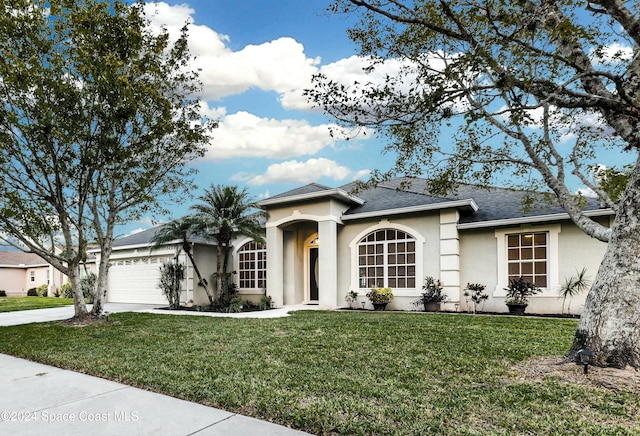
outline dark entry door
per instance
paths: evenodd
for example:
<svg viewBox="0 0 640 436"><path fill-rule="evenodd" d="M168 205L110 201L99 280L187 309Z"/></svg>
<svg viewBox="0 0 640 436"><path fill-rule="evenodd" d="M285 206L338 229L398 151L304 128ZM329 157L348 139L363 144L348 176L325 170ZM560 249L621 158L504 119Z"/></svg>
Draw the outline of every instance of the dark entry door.
<svg viewBox="0 0 640 436"><path fill-rule="evenodd" d="M309 275L310 281L309 285L310 295L310 301L316 301L319 299L318 282L318 248L311 247L309 253Z"/></svg>

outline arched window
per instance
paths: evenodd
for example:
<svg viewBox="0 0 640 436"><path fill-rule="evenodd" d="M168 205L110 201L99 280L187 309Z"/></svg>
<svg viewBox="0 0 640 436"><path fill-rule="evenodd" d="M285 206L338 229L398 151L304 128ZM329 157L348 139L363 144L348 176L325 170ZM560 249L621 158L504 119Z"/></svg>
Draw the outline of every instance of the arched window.
<svg viewBox="0 0 640 436"><path fill-rule="evenodd" d="M243 245L238 251L238 258L239 262L238 269L239 282L238 284L240 289L261 289L266 287L266 248L263 244L253 241Z"/></svg>
<svg viewBox="0 0 640 436"><path fill-rule="evenodd" d="M415 289L416 283L416 241L414 237L403 231L394 229L381 229L370 233L358 242L358 263L359 283L361 289L369 289L375 287L390 287L396 289Z"/></svg>

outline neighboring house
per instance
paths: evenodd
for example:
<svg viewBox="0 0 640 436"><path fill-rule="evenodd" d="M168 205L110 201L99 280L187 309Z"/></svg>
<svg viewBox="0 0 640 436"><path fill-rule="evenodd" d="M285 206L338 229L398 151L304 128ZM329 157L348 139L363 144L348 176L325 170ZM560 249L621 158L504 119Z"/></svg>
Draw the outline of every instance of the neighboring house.
<svg viewBox="0 0 640 436"><path fill-rule="evenodd" d="M354 183L334 189L313 183L261 201L259 205L269 213L266 225L267 290L277 306L302 303L315 304L328 309L346 306L345 297L350 289L359 293L358 303L371 307L364 294L373 287L392 287L395 297L388 309L416 310L412 303L421 293L424 276L432 276L441 280L450 299L445 308L449 310L468 310L463 291L468 282L485 284L489 298L482 309L486 311L506 312L505 291L509 279L523 276L543 288L543 293L530 299L529 313L560 313L563 305L558 291L565 278L586 266L588 276L594 277L607 245L591 238L578 229L561 208L544 203L537 204L529 211L523 211L524 192L499 188L489 190L467 185L461 186L455 195L444 197L431 196L425 192L423 180L396 179L352 195ZM608 227L612 224L613 212L609 209L601 209L595 201L587 200L586 213ZM580 313L585 294L572 298L571 313Z"/></svg>
<svg viewBox="0 0 640 436"><path fill-rule="evenodd" d="M26 296L28 289L37 287L44 284L49 285L48 295L53 296L63 283L68 281L66 276L54 268L42 258L36 254L14 251L0 251L0 289L5 290L8 296Z"/></svg>
<svg viewBox="0 0 640 436"><path fill-rule="evenodd" d="M205 305L209 303L204 289L198 285L198 279L191 263L181 248L182 242L177 240L154 248L153 237L160 227L156 227L148 230L115 240L109 268L107 302L140 303L167 305L167 300L159 288L160 270L162 263L177 261L185 265L186 271L181 302L186 304ZM259 244L248 238L243 237L234 241L229 266L237 273L232 276L242 297L257 302L264 293L266 268L266 250ZM207 280L210 293L213 286L213 275L216 271L216 243L196 237L193 241L192 255L202 276Z"/></svg>

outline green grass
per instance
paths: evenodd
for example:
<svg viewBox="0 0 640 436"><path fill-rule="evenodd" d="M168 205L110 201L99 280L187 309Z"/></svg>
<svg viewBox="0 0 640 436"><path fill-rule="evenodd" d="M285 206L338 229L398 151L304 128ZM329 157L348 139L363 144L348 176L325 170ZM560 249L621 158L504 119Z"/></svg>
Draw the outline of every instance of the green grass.
<svg viewBox="0 0 640 436"><path fill-rule="evenodd" d="M57 307L71 305L73 304L73 299L67 298L37 297L0 297L0 312L5 312L26 310Z"/></svg>
<svg viewBox="0 0 640 436"><path fill-rule="evenodd" d="M264 419L314 433L367 434L564 434L640 434L639 397L628 391L613 391L559 382L549 376L542 381L520 380L512 365L535 356L559 356L569 348L577 321L571 320L436 314L302 311L282 319L240 319L124 313L112 315L108 324L80 328L48 323L0 328L0 352L104 377L181 398Z"/></svg>

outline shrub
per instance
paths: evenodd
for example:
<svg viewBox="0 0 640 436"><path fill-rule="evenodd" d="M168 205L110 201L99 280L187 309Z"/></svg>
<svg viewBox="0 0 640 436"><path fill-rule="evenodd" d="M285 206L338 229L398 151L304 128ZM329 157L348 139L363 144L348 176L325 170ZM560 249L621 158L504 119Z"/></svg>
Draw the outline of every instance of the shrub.
<svg viewBox="0 0 640 436"><path fill-rule="evenodd" d="M37 295L40 297L46 297L48 293L48 285L44 284L39 286L36 289Z"/></svg>
<svg viewBox="0 0 640 436"><path fill-rule="evenodd" d="M71 283L65 283L61 285L60 290L60 294L62 298L71 298L73 297L72 292L72 287Z"/></svg>
<svg viewBox="0 0 640 436"><path fill-rule="evenodd" d="M178 309L180 306L181 283L184 278L184 265L179 263L163 263L160 269L161 274L159 286L160 288L167 298L171 309Z"/></svg>
<svg viewBox="0 0 640 436"><path fill-rule="evenodd" d="M34 287L27 290L27 296L31 296L36 297L38 296L37 290L38 289Z"/></svg>
<svg viewBox="0 0 640 436"><path fill-rule="evenodd" d="M356 291L350 290L347 294L345 298L345 299L348 303L350 308L353 308L353 303L357 302L358 293Z"/></svg>
<svg viewBox="0 0 640 436"><path fill-rule="evenodd" d="M387 287L388 288L374 288L369 291L366 295L369 300L373 303L389 303L394 297L393 293L391 288Z"/></svg>
<svg viewBox="0 0 640 436"><path fill-rule="evenodd" d="M229 303L229 312L233 313L237 313L241 312L243 305L243 301L241 297L236 295L232 297L231 296Z"/></svg>
<svg viewBox="0 0 640 436"><path fill-rule="evenodd" d="M5 290L0 290L0 297L6 297L7 295Z"/></svg>
<svg viewBox="0 0 640 436"><path fill-rule="evenodd" d="M486 286L482 284L478 283L468 283L466 288L464 292L464 296L467 297L467 303L470 298L473 304L473 313L477 312L476 311L476 306L489 298L489 295L484 292Z"/></svg>
<svg viewBox="0 0 640 436"><path fill-rule="evenodd" d="M261 297L260 305L259 306L261 310L267 310L271 308L272 301L272 297L270 295L266 295Z"/></svg>
<svg viewBox="0 0 640 436"><path fill-rule="evenodd" d="M95 273L91 272L86 275L87 276L82 277L80 282L83 295L84 299L88 299L89 303L94 303L95 299L95 295L96 289L95 291L97 277Z"/></svg>

